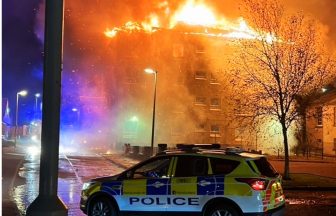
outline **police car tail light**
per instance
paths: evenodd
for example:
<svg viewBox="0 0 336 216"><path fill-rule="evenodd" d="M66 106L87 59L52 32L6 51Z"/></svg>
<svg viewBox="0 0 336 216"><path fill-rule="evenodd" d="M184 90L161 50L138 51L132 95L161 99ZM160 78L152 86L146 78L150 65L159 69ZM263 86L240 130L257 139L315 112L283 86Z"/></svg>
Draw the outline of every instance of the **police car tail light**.
<svg viewBox="0 0 336 216"><path fill-rule="evenodd" d="M268 181L264 179L256 178L237 178L235 179L239 182L246 183L253 189L258 191L261 190L266 190L268 183Z"/></svg>

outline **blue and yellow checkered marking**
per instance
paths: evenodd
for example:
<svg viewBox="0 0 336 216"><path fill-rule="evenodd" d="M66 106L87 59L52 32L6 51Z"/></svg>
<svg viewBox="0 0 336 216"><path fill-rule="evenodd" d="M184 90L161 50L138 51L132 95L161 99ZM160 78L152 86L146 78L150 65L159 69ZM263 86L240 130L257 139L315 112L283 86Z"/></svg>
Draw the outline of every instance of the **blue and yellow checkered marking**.
<svg viewBox="0 0 336 216"><path fill-rule="evenodd" d="M197 195L214 195L216 190L216 186L215 179L214 177L198 177L197 180Z"/></svg>
<svg viewBox="0 0 336 216"><path fill-rule="evenodd" d="M170 195L171 190L169 182L169 179L148 179L147 182L147 195Z"/></svg>

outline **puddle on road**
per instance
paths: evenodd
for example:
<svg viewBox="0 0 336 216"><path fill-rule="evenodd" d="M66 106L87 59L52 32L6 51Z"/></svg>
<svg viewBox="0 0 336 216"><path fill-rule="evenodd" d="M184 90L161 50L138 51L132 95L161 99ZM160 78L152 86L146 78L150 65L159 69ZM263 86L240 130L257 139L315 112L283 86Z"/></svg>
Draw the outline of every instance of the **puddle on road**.
<svg viewBox="0 0 336 216"><path fill-rule="evenodd" d="M286 199L286 203L290 205L316 205L319 203L315 200L311 200L301 199Z"/></svg>

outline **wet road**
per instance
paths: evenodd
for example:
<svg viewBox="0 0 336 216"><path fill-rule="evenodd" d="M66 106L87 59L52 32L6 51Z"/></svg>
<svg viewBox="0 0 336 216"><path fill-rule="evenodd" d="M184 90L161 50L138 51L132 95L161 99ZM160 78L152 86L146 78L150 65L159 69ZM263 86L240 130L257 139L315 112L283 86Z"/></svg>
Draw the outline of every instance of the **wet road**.
<svg viewBox="0 0 336 216"><path fill-rule="evenodd" d="M80 194L82 183L88 179L96 177L116 174L122 171L123 169L100 156L89 155L83 156L68 156L62 155L59 160L59 170L58 191L58 195L66 205L68 208L68 216L79 216L84 215L79 208ZM39 157L26 157L25 160L19 171L19 176L26 179L26 183L15 187L13 193L13 197L18 207L21 214L24 215L26 210L29 205L38 195L39 171Z"/></svg>
<svg viewBox="0 0 336 216"><path fill-rule="evenodd" d="M303 215L308 216L314 216L318 215L323 216L336 216L336 191L285 191L287 204L286 209L286 216L299 216Z"/></svg>
<svg viewBox="0 0 336 216"><path fill-rule="evenodd" d="M79 209L80 192L82 183L88 179L100 176L112 175L120 172L124 169L113 162L113 157L108 158L97 155L86 155L78 156L64 155L60 157L59 174L58 195L64 202L69 209L69 216L80 216L84 215ZM325 192L313 191L286 191L287 202L286 215L290 216L307 215L336 215L336 191L332 192L324 191ZM39 157L26 157L22 167L20 168L19 173L20 176L26 179L26 184L19 185L14 188L13 196L22 215L24 215L25 210L38 194L38 189ZM132 162L123 165L128 166L132 165ZM115 155L114 159L117 159Z"/></svg>

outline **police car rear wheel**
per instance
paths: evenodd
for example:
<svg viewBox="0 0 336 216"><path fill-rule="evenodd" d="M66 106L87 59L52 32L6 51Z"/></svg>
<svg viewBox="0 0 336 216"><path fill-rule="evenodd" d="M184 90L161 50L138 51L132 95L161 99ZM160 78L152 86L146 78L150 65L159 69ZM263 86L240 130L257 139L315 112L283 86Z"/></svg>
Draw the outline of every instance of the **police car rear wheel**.
<svg viewBox="0 0 336 216"><path fill-rule="evenodd" d="M94 202L90 205L89 214L87 215L92 216L117 216L117 213L114 207L110 201L106 198L98 198L97 200L93 201Z"/></svg>
<svg viewBox="0 0 336 216"><path fill-rule="evenodd" d="M210 210L208 214L205 215L207 216L239 216L238 212L232 207L230 206L218 205L220 206L216 206Z"/></svg>

